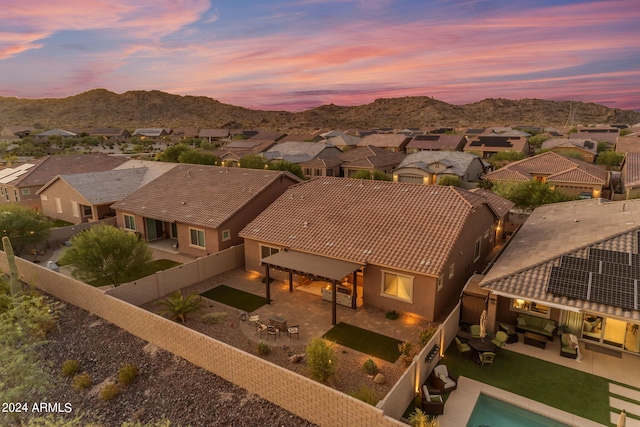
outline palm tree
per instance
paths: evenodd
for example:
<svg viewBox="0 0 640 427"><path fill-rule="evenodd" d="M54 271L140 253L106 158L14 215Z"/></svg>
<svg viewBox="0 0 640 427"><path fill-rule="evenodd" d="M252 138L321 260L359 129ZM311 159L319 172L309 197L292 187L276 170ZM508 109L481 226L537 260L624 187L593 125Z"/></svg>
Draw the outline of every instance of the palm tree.
<svg viewBox="0 0 640 427"><path fill-rule="evenodd" d="M190 313L199 311L202 307L203 302L200 296L196 294L190 294L185 299L179 290L161 300L156 302L155 304L164 307L157 313L175 318L184 323L186 319L186 315Z"/></svg>

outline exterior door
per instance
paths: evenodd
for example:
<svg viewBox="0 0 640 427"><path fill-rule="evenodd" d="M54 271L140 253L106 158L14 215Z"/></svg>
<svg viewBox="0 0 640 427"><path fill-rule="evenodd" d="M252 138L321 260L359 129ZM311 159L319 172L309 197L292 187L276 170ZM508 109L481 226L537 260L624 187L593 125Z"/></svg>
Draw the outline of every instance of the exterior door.
<svg viewBox="0 0 640 427"><path fill-rule="evenodd" d="M163 237L164 231L163 222L149 218L145 218L146 231L148 241L155 240Z"/></svg>

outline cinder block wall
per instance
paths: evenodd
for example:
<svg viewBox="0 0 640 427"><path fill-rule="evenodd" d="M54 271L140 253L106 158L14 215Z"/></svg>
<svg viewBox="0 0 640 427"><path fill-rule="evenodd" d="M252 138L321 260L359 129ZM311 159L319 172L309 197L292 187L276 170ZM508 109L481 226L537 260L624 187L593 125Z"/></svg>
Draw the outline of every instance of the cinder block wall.
<svg viewBox="0 0 640 427"><path fill-rule="evenodd" d="M95 314L136 336L187 360L305 419L322 426L406 426L400 422L384 415L381 410L314 381L180 325L162 317L115 298L91 286L27 261L17 258L18 269L22 280L58 298ZM9 271L5 253L0 251L0 269Z"/></svg>

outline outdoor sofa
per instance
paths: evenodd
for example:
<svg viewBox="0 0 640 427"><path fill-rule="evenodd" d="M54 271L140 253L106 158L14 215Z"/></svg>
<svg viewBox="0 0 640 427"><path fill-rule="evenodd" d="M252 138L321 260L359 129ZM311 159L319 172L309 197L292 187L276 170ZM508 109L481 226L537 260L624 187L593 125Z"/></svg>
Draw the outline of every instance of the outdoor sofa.
<svg viewBox="0 0 640 427"><path fill-rule="evenodd" d="M554 320L542 318L541 317L525 314L519 314L516 320L516 330L519 332L525 332L527 331L546 336L548 340L553 341L554 333L556 329L556 323Z"/></svg>

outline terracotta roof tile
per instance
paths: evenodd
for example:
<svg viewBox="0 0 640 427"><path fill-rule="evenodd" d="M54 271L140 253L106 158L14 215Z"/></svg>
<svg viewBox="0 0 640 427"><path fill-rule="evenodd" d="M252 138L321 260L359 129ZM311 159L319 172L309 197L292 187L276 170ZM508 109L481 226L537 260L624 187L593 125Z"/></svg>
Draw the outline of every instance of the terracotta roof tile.
<svg viewBox="0 0 640 427"><path fill-rule="evenodd" d="M445 263L463 228L471 216L474 209L486 202L486 198L470 192L452 187L436 187L378 181L358 180L343 178L319 178L292 187L241 231L240 237L267 242L301 251L354 262L368 263L436 276L442 273Z"/></svg>
<svg viewBox="0 0 640 427"><path fill-rule="evenodd" d="M104 154L97 154L48 156L38 160L36 166L29 170L29 172L21 176L8 184L13 186L20 187L43 185L50 181L54 177L61 174L68 174L94 172L109 170L113 169L127 161L127 158L112 157Z"/></svg>
<svg viewBox="0 0 640 427"><path fill-rule="evenodd" d="M113 208L168 222L180 222L210 228L216 228L222 224L247 203L281 177L285 177L293 183L300 182L298 178L287 172L195 165L180 164L112 206Z"/></svg>
<svg viewBox="0 0 640 427"><path fill-rule="evenodd" d="M486 198L489 205L499 217L502 217L514 208L515 204L507 199L504 198L491 191L485 189L479 188L475 188L469 191L482 196Z"/></svg>
<svg viewBox="0 0 640 427"><path fill-rule="evenodd" d="M368 145L378 147L394 147L402 149L411 139L405 135L401 134L371 134L363 138L357 145L359 147Z"/></svg>
<svg viewBox="0 0 640 427"><path fill-rule="evenodd" d="M640 152L631 152L626 154L624 162L624 183L626 187L635 187L640 186Z"/></svg>

